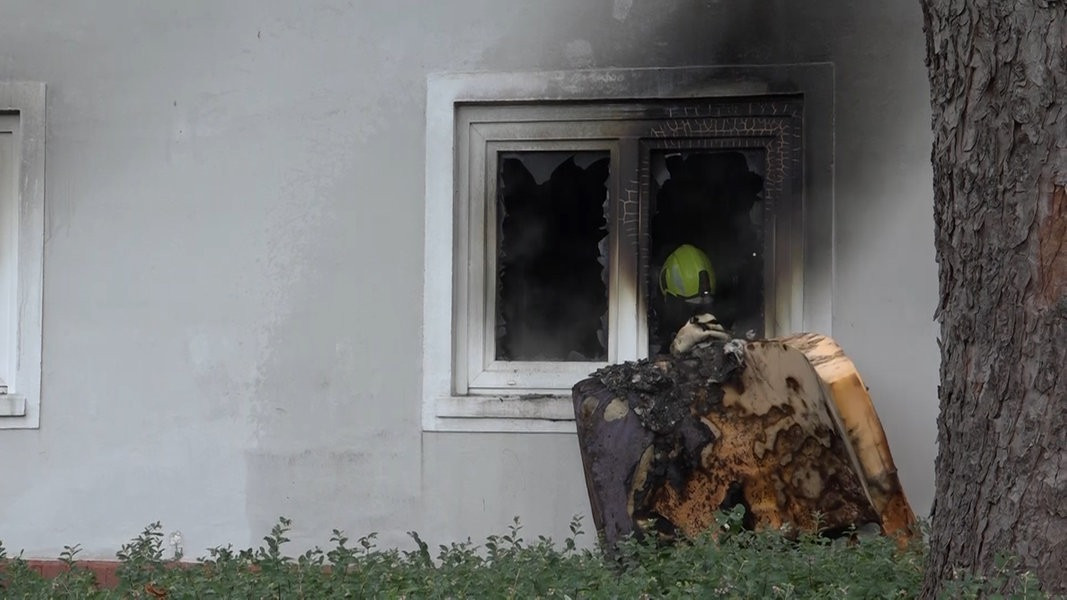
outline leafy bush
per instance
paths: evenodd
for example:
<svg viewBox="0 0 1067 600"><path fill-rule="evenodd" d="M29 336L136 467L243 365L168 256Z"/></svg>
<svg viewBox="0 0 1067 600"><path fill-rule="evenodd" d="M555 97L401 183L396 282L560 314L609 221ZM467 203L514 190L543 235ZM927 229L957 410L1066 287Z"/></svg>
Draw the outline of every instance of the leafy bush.
<svg viewBox="0 0 1067 600"><path fill-rule="evenodd" d="M414 550L378 549L373 534L354 541L334 529L331 550L312 549L293 559L282 552L292 523L282 517L259 548L236 551L229 546L214 548L194 563L169 563L164 560L161 526L154 522L118 552L120 586L112 590L97 589L92 573L76 564L77 546L66 548L60 559L70 568L49 581L30 569L20 555L9 560L0 544L0 591L5 598L272 598L705 598L912 598L920 590L924 549L920 543L901 551L890 540L877 536L850 543L801 534L796 540L777 532L752 533L741 529L741 513L721 514L717 540L708 537L668 545L650 541L627 540L609 558L599 551L578 548L577 540L583 534L579 518L571 522L571 534L560 546L544 536L530 543L523 539L518 518L504 535L489 536L479 547L469 541L438 547L435 558L418 534L411 532ZM999 582L962 577L953 588L959 597L975 597Z"/></svg>

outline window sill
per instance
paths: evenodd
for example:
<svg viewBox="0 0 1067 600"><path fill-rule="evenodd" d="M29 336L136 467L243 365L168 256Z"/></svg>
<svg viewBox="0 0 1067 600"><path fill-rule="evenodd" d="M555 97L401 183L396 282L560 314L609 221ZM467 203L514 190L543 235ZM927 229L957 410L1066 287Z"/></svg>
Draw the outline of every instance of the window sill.
<svg viewBox="0 0 1067 600"><path fill-rule="evenodd" d="M5 394L0 396L0 430L39 429L39 414L40 404L38 399L26 394Z"/></svg>
<svg viewBox="0 0 1067 600"><path fill-rule="evenodd" d="M25 397L14 395L0 395L0 418L9 417L14 417L18 418L25 417L27 413L27 403Z"/></svg>
<svg viewBox="0 0 1067 600"><path fill-rule="evenodd" d="M433 404L436 409L424 424L424 430L443 432L505 432L575 433L575 428L572 398L569 394L527 394L529 395L449 396L437 398Z"/></svg>

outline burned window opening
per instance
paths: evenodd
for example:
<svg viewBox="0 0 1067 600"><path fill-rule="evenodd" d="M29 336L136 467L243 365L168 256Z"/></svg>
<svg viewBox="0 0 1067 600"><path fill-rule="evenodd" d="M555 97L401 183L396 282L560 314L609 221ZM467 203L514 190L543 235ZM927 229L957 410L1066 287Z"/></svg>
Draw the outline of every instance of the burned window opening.
<svg viewBox="0 0 1067 600"><path fill-rule="evenodd" d="M665 166L668 155L740 153L748 162L741 174L754 173L763 185L757 194L764 209L765 243L762 265L764 323L755 326L768 336L794 330L800 316L799 293L803 255L800 232L802 103L798 97L621 103L546 104L464 105L457 108L454 212L452 377L452 397L485 396L513 398L568 389L579 377L606 363L636 360L649 355L651 289L653 250L650 246L654 199L671 177ZM554 283L537 276L537 263L550 254L519 260L522 237L547 226L557 231L578 218L550 219L555 210L531 211L532 198L551 194L553 178L575 188L600 159L605 162L582 206L595 210L595 234L585 247L594 248L590 274L574 285L562 276ZM569 307L581 304L580 288L596 291L587 308L549 323L557 299ZM575 272L582 259L562 252L550 260ZM442 410L467 414L466 405L458 401ZM498 406L501 414L514 415L516 410L507 400ZM653 172L652 157L659 152L662 158L659 177ZM540 232L532 237L543 242L553 236ZM571 169L570 183L561 175Z"/></svg>
<svg viewBox="0 0 1067 600"><path fill-rule="evenodd" d="M608 281L607 232L609 153L601 151L562 152L556 151L500 152L498 158L495 347L495 359L506 361L603 361L607 359Z"/></svg>
<svg viewBox="0 0 1067 600"><path fill-rule="evenodd" d="M711 312L737 336L752 334L760 337L764 334L765 288L764 283L765 213L769 209L763 195L765 158L762 151L654 150L651 154L648 260L648 315L650 355L667 352L673 335L689 317L701 312ZM708 304L688 303L661 291L660 272L671 253L684 243L694 246L705 253L714 270L714 289Z"/></svg>

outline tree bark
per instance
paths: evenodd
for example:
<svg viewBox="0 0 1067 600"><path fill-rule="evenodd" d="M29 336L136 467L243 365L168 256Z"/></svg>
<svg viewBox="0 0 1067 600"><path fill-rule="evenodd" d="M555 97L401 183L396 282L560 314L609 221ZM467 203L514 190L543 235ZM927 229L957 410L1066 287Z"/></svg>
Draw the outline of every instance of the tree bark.
<svg viewBox="0 0 1067 600"><path fill-rule="evenodd" d="M1067 594L1067 303L1067 36L1067 8L1062 0L922 0L932 101L935 239L940 281L941 373L936 495L924 596L934 597L958 567L991 576L1000 555L1016 556L1022 569L1033 571L1047 592Z"/></svg>

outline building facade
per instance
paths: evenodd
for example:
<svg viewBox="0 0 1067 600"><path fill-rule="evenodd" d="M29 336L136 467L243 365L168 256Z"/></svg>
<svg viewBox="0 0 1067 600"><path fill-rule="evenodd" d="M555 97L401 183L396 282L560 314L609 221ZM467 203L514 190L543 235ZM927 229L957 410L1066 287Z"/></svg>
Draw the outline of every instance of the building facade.
<svg viewBox="0 0 1067 600"><path fill-rule="evenodd" d="M510 377L487 368L457 384L456 364L492 334L492 313L457 312L461 286L458 252L490 243L458 225L457 198L488 180L462 176L461 107L481 110L511 103L542 116L492 116L492 122L559 121L558 106L703 102L772 97L800 101L801 209L776 222L804 257L773 294L792 298L771 330L817 329L838 339L869 385L916 513L926 514L933 496L938 364L928 88L919 5L914 3L615 0L538 2L317 0L297 3L272 0L153 2L111 0L57 7L29 0L10 0L0 20L0 92L5 116L18 115L4 157L16 167L7 187L21 245L3 244L8 310L10 394L0 425L0 540L31 557L56 557L65 544L81 543L86 557L107 558L149 522L162 521L165 533L181 532L187 557L219 544L255 545L280 515L294 520L294 548L325 543L333 527L358 535L378 531L382 545L406 544L409 529L435 544L499 532L518 515L528 535L565 536L570 518L589 511L577 442L564 400L509 393ZM552 135L502 134L490 141L533 140L542 145L502 145L488 155L523 161L522 152L625 152L614 146L551 146ZM638 357L644 329L618 316L602 353L585 362ZM580 359L550 373L533 370L517 390L557 392L586 367ZM534 355L514 336L505 352ZM482 315L475 335L461 318Z"/></svg>

